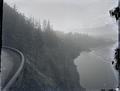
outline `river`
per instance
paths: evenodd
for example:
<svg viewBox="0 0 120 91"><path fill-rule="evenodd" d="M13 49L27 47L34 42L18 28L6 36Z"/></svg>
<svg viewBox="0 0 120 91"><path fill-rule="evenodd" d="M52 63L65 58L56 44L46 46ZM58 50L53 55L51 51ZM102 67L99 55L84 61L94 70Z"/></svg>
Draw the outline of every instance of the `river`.
<svg viewBox="0 0 120 91"><path fill-rule="evenodd" d="M114 59L114 49L115 49L117 44L113 44L111 45L102 47L104 46L102 46L98 48L94 48L90 50L92 51L87 52L85 51L80 53L80 57L79 55L74 61L75 64L79 73L80 79L80 84L84 87L88 89L90 90L88 91L93 91L93 89L96 89L96 90L97 91L97 89L100 89L104 88L107 89L112 88L116 88L118 83L118 77L117 73L114 68L112 64L112 62Z"/></svg>

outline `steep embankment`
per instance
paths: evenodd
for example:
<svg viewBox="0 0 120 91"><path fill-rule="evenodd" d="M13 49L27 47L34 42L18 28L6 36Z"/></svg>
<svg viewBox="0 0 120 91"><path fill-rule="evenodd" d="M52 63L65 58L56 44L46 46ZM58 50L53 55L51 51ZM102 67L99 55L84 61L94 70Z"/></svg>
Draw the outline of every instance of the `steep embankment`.
<svg viewBox="0 0 120 91"><path fill-rule="evenodd" d="M45 30L42 33L41 28L37 28L33 27L35 26L31 19L26 19L24 16L17 12L17 9L9 7L8 5L4 3L3 22L2 41L3 39L2 44L3 46L7 46L19 49L24 55L26 60L25 61L25 67L22 75L21 76L22 78L16 82L12 88L12 91L41 91L46 89L47 91L50 89L54 89L64 91L79 91L82 89L83 90L79 83L79 76L77 72L76 68L73 62L73 59L79 55L80 50L81 49L73 45L72 43L69 45L59 39L53 31L47 26Z"/></svg>

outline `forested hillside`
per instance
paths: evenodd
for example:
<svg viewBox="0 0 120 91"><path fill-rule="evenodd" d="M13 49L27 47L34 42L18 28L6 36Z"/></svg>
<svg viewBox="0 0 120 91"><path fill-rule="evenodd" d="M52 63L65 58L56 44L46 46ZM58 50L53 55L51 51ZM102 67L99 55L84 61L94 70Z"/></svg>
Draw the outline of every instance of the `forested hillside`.
<svg viewBox="0 0 120 91"><path fill-rule="evenodd" d="M16 84L12 91L43 91L39 89L47 89L46 91L51 88L55 88L62 89L59 91L80 91L84 91L79 82L80 79L73 60L79 55L81 51L89 50L91 48L96 47L100 45L106 43L104 44L112 43L112 41L105 41L101 39L96 39L87 35L77 34L72 34L70 33L66 34L59 32L54 31L54 29L52 29L49 21L45 21L41 29L41 24L34 23L35 21L31 19L26 18L23 14L19 13L18 13L16 8L12 8L4 2L3 13L3 21L2 40L2 44L3 46L7 46L19 49L24 55L26 60L25 67L23 73L23 77L19 85ZM42 76L44 76L45 80L43 80ZM50 78L49 79L49 80L46 79Z"/></svg>

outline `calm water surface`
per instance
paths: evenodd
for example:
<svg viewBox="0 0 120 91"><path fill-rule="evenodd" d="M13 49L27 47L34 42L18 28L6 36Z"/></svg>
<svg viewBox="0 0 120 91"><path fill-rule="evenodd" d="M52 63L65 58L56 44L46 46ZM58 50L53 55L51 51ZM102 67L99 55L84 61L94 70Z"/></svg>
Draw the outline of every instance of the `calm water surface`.
<svg viewBox="0 0 120 91"><path fill-rule="evenodd" d="M117 74L117 73L114 68L112 64L111 65L111 61L115 60L114 59L114 50L116 46L116 44L112 44L114 45L111 45L103 47L96 48L94 49L90 49L92 50L88 52L84 52L80 53L80 57L79 55L75 60L76 61L74 61L80 76L80 84L84 87L88 89L98 89L105 88L107 89L112 88L116 88L118 83Z"/></svg>

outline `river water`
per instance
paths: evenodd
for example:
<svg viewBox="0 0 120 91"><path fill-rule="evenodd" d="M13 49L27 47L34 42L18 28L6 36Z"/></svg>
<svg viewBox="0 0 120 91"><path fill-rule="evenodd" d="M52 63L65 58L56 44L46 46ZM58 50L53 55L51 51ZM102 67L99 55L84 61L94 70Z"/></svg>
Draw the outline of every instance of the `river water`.
<svg viewBox="0 0 120 91"><path fill-rule="evenodd" d="M74 61L74 62L77 67L78 73L79 71L80 80L80 84L84 87L88 89L90 90L88 91L93 91L93 89L96 89L96 90L97 91L97 89L100 89L104 88L107 89L112 88L116 88L118 84L118 77L117 73L114 68L112 64L112 62L114 59L114 49L116 48L117 44L111 44L113 45L106 46L102 46L98 48L91 49L91 51L87 52L85 51L80 53L80 56L77 57Z"/></svg>

